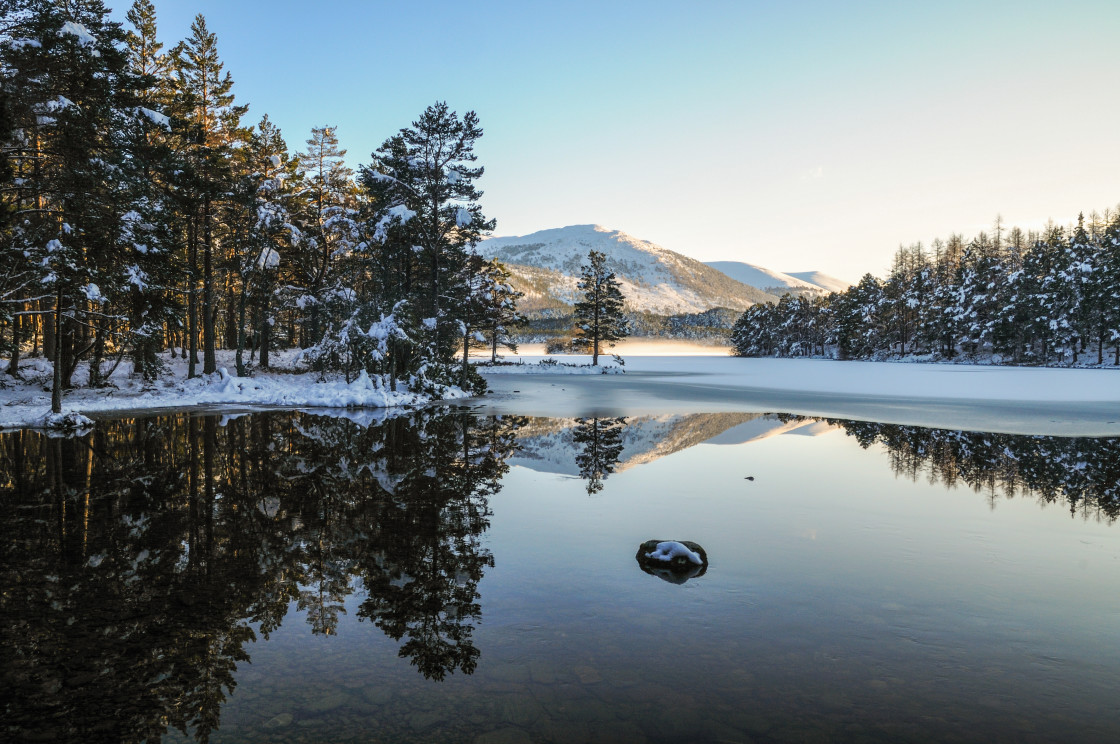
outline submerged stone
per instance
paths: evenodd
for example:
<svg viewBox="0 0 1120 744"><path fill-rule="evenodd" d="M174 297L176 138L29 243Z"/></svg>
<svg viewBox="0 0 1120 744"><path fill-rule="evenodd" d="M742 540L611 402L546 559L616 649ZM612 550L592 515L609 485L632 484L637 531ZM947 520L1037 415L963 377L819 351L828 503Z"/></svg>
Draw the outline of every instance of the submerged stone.
<svg viewBox="0 0 1120 744"><path fill-rule="evenodd" d="M265 723L264 726L267 729L272 729L284 727L290 725L293 720L293 715L290 713L283 713L274 717Z"/></svg>

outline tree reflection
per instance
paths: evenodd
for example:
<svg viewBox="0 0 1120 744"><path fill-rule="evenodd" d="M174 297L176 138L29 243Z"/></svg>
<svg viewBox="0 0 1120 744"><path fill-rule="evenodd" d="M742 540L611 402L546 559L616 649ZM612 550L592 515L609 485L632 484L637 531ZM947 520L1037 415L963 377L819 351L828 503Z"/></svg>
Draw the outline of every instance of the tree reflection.
<svg viewBox="0 0 1120 744"><path fill-rule="evenodd" d="M348 595L365 587L359 614L402 642L401 651L427 678L440 679L453 670L473 671L479 653L470 640L480 613L477 586L493 559L480 543L489 518L488 498L498 490L512 446L512 419L478 419L466 412L426 412L366 426L341 418L277 411L229 420L175 416L102 423L91 434L60 440L27 431L0 435L0 686L4 715L0 730L3 740L156 741L172 727L206 741L218 726L221 705L234 688L236 664L248 660L247 643L276 631L294 600L316 634L334 633Z"/></svg>
<svg viewBox="0 0 1120 744"><path fill-rule="evenodd" d="M587 481L587 493L592 495L601 491L604 487L603 482L619 463L620 456L623 450L622 435L626 425L626 416L612 418L579 418L573 433L573 441L581 448L575 458L579 471L580 477Z"/></svg>
<svg viewBox="0 0 1120 744"><path fill-rule="evenodd" d="M943 482L948 488L962 483L977 491L1010 498L1018 494L1033 494L1046 503L1064 502L1072 513L1094 511L1109 521L1114 521L1120 513L1120 438L1077 438L968 432L877 423L829 420L858 440L865 449L876 443L886 446L893 472L915 480L924 476L932 483Z"/></svg>

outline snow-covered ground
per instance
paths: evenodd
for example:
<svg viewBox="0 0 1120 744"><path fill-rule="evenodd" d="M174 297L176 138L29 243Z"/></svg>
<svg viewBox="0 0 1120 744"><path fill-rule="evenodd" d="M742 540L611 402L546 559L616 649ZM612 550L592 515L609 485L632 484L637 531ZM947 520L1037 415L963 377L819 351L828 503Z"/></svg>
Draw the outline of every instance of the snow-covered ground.
<svg viewBox="0 0 1120 744"><path fill-rule="evenodd" d="M132 377L130 362L122 362L111 378L112 387L98 389L78 388L65 392L62 414L88 414L155 409L176 409L199 406L261 406L347 408L379 408L420 405L430 402L429 398L401 390L395 391L364 375L349 384L340 379L320 381L318 374L309 372L297 373L297 350L276 353L273 358L274 372L255 371L252 377L238 378L228 370L235 370L234 353L227 351L218 351L218 373L187 380L187 365L184 359L163 356L168 368L160 379L150 385ZM44 358L32 358L21 361L21 383L5 375L0 377L0 429L49 424L51 367ZM74 374L73 383L80 385L88 379L88 366L82 363ZM447 397L464 397L463 392L452 388ZM6 369L8 360L0 360L0 369Z"/></svg>
<svg viewBox="0 0 1120 744"><path fill-rule="evenodd" d="M625 375L584 376L520 375L521 367L498 367L485 373L494 394L476 402L495 412L544 416L608 416L733 411L774 412L979 431L1080 436L1120 436L1120 370L1068 369L837 361L798 359L748 359L714 355L705 357L626 356ZM564 361L581 361L581 357L563 357Z"/></svg>

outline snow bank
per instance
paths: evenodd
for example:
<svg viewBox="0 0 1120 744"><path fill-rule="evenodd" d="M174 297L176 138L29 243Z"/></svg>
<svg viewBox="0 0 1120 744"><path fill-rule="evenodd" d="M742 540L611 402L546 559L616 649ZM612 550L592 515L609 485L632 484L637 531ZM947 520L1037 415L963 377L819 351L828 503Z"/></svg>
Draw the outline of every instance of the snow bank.
<svg viewBox="0 0 1120 744"><path fill-rule="evenodd" d="M543 360L535 361L527 363L506 364L496 365L481 364L476 366L477 371L484 375L536 375L540 374L559 375L586 375L621 374L625 372L620 366L613 364L593 366L589 364L577 365L558 363L550 363Z"/></svg>
<svg viewBox="0 0 1120 744"><path fill-rule="evenodd" d="M84 414L218 405L317 408L384 408L421 405L431 402L431 397L401 390L396 391L363 373L351 383L340 380L319 381L317 373L289 374L259 371L252 377L236 377L223 368L213 374L185 380L185 364L177 359L168 375L152 386L128 376L127 364L121 366L112 379L116 389L77 389L65 393L62 415L50 415L50 395L43 392L43 381L49 379L49 363L41 359L30 359L21 364L21 374L30 382L0 387L0 428L76 428L90 421ZM444 396L449 399L467 397L465 392L451 387ZM292 365L295 355L280 353L280 365ZM83 365L74 376L76 382L88 374ZM219 351L219 358L232 364L232 354Z"/></svg>

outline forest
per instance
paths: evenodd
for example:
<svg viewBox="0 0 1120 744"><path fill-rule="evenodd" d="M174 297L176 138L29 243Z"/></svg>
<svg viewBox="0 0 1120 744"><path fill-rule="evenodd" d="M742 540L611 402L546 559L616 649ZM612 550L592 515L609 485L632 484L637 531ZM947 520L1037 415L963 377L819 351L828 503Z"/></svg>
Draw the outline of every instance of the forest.
<svg viewBox="0 0 1120 744"><path fill-rule="evenodd" d="M356 172L347 166L335 126L314 127L299 151L293 151L267 113L251 122L204 17L197 15L187 38L166 49L157 36L156 10L150 0L135 0L124 24L114 22L101 0L2 0L0 58L0 346L9 358L7 374L18 378L21 355L45 355L53 364L52 409L59 412L62 391L71 386L79 362L88 361L89 385L96 388L123 361L147 381L156 379L170 353L187 360L189 377L217 372L216 349L236 350L237 375L269 367L271 349L300 347L307 368L355 378L363 371L389 387L438 392L441 386L485 387L465 362L469 347L503 345L516 298L500 265L480 259L471 249L496 223L482 213L474 145L484 132L474 111L461 115L438 101L385 141Z"/></svg>
<svg viewBox="0 0 1120 744"><path fill-rule="evenodd" d="M740 316L731 333L736 355L745 356L819 356L869 360L911 358L1034 365L1120 365L1120 208L1079 217L1076 226L1064 228L1051 224L1038 233L1005 227L998 217L991 232L982 232L968 242L959 233L927 247L920 243L900 247L885 280L868 274L848 290L818 298L784 296L777 305L753 305Z"/></svg>

